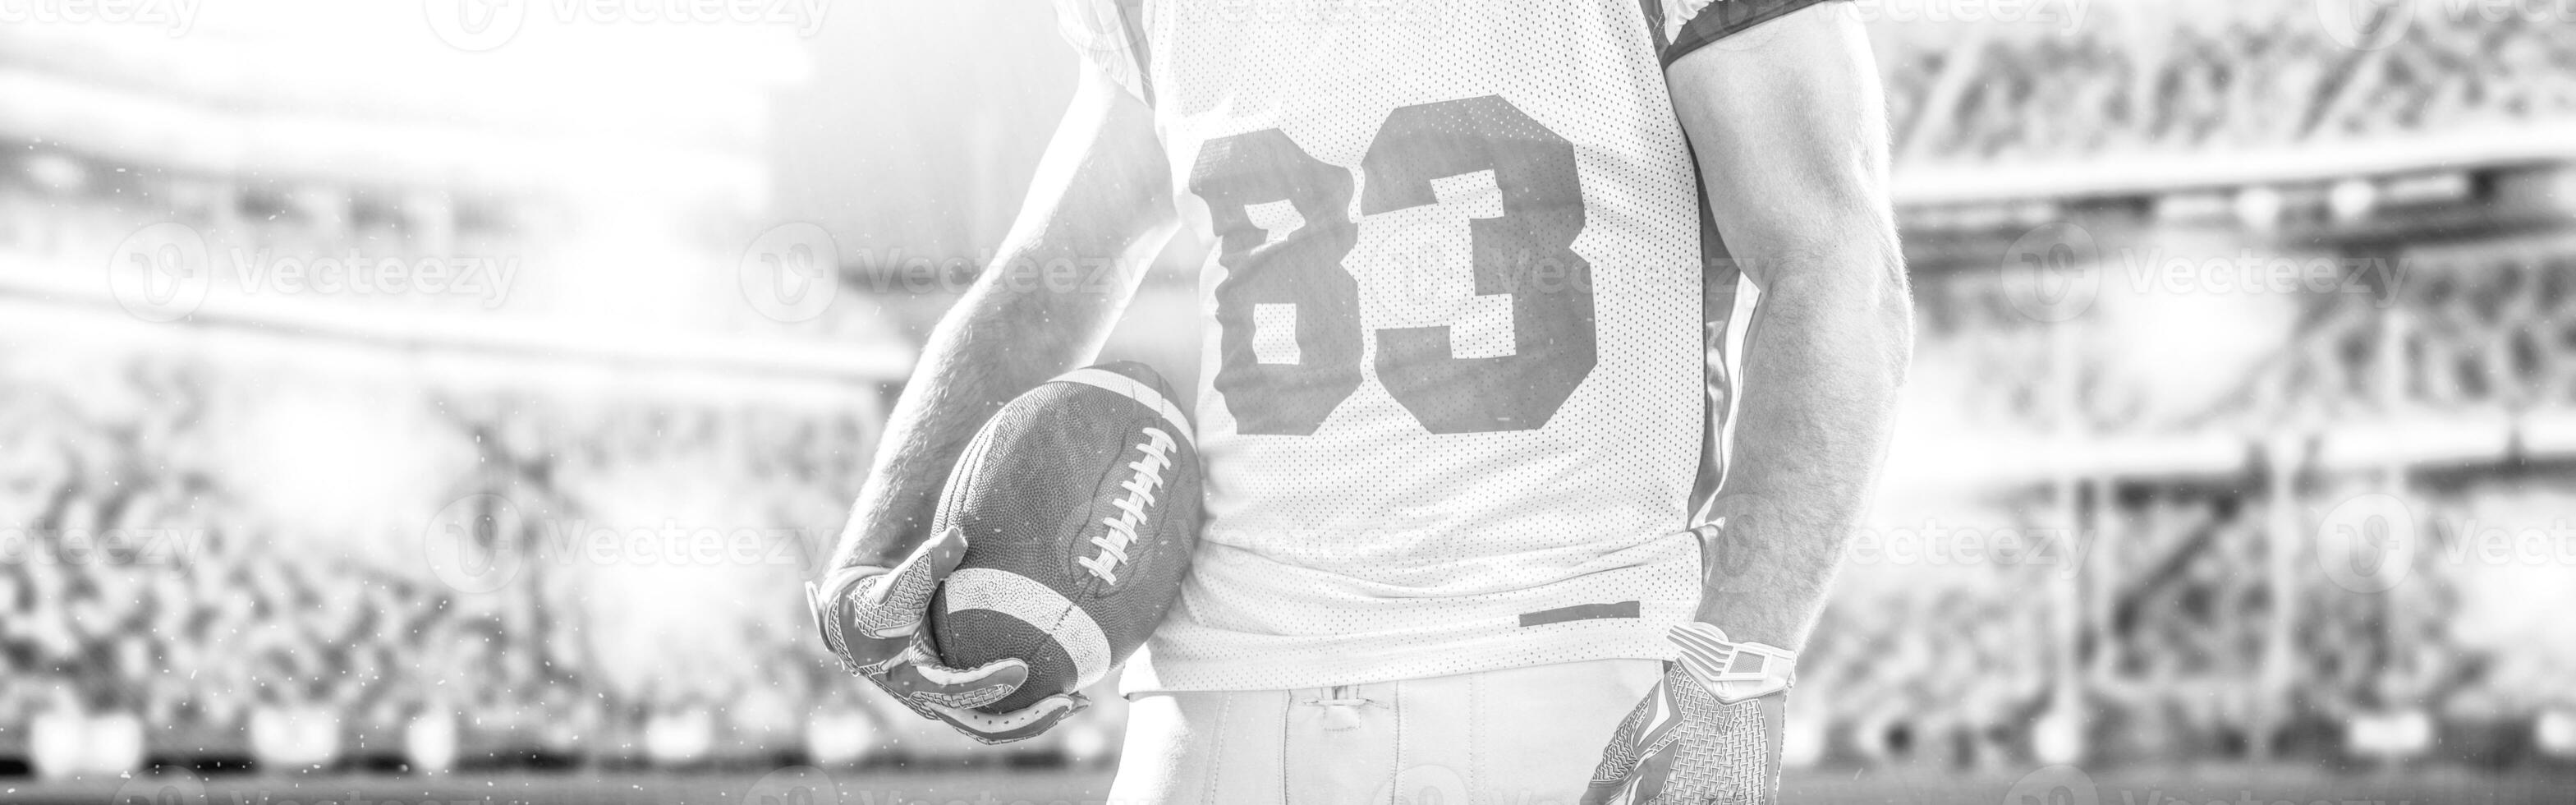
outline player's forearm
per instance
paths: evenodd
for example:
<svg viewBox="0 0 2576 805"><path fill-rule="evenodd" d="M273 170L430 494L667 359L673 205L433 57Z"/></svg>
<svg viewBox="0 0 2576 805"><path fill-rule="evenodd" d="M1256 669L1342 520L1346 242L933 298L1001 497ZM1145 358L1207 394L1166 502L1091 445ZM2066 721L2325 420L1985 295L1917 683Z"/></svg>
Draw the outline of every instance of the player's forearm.
<svg viewBox="0 0 2576 805"><path fill-rule="evenodd" d="M991 414L1020 393L1094 358L1149 265L1177 227L1148 108L1094 75L1082 86L1042 160L1024 209L999 258L935 330L909 383L891 413L881 446L835 553L833 568L862 564L890 565L927 537L938 495L959 455Z"/></svg>
<svg viewBox="0 0 2576 805"><path fill-rule="evenodd" d="M1824 605L1837 562L1865 507L1892 429L1892 414L1911 350L1911 311L1892 234L1817 259L1863 264L1783 272L1762 297L1747 342L1730 472L1716 508L1726 523L1706 547L1707 583L1699 616L1735 637L1797 650Z"/></svg>
<svg viewBox="0 0 2576 805"><path fill-rule="evenodd" d="M934 332L913 375L893 409L876 458L841 539L834 567L862 564L890 565L926 535L939 492L959 455L989 415L1018 394L1086 360L1097 351L1120 305L1114 299L1044 300L987 282L973 290Z"/></svg>

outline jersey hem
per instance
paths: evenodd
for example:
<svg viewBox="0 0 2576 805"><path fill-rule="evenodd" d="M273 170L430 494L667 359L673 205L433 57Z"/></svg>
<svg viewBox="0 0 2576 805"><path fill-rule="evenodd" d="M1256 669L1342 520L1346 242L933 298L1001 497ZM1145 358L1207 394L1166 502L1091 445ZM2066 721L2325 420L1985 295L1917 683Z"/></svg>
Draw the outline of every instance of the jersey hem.
<svg viewBox="0 0 2576 805"><path fill-rule="evenodd" d="M1619 659L1672 661L1678 649L1664 636L1671 626L1689 618L1697 603L1658 602L1650 605L1644 616L1615 623L1598 622L1552 634L1529 634L1482 638L1393 658L1322 649L1311 649L1224 661L1156 662L1142 653L1131 662L1120 679L1120 695L1127 698L1157 693L1290 690L1401 681L1573 662ZM1245 669L1274 669L1267 674Z"/></svg>

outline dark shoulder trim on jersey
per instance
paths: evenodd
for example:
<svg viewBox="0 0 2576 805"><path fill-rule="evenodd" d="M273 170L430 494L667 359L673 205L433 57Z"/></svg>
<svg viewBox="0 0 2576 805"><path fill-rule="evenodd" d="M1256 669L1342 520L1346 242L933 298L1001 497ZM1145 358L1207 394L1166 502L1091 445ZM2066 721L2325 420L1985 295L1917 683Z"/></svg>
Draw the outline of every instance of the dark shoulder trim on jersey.
<svg viewBox="0 0 2576 805"><path fill-rule="evenodd" d="M1147 105L1152 106L1155 102L1155 92L1151 68L1152 61L1148 41L1143 25L1143 0L1115 0L1122 30L1129 46L1137 73L1137 90Z"/></svg>
<svg viewBox="0 0 2576 805"><path fill-rule="evenodd" d="M1669 48L1670 43L1666 36L1663 0L1638 0L1657 54L1663 53Z"/></svg>
<svg viewBox="0 0 2576 805"><path fill-rule="evenodd" d="M1662 46L1661 63L1668 67L1682 57L1702 47L1783 15L1829 0L1713 0L1693 15L1669 44ZM1650 12L1649 19L1658 21L1656 27L1659 33L1662 29L1660 12ZM1658 5L1660 0L1643 0L1651 7Z"/></svg>

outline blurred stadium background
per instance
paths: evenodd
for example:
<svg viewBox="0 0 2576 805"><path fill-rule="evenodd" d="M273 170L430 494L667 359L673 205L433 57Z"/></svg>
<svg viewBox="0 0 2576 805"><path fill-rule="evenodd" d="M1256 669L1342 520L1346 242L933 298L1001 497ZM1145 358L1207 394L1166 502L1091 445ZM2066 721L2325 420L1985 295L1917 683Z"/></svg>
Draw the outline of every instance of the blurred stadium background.
<svg viewBox="0 0 2576 805"><path fill-rule="evenodd" d="M811 802L823 774L852 802L1098 796L1121 729L1115 696L1039 742L982 749L891 708L833 672L810 640L796 592L832 538L922 335L998 242L1074 78L1044 3L991 0L772 7L752 18L637 19L549 4L210 2L117 18L24 14L0 22L0 634L0 797L82 801L252 791L270 798ZM1829 801L2083 802L2124 797L2563 802L2576 794L2576 242L2576 7L2448 2L1922 0L1864 4L1890 85L1900 213L1920 311L1919 358L1885 490L1806 663L1792 729L1790 794ZM1188 381L1197 243L1175 243L1111 347Z"/></svg>

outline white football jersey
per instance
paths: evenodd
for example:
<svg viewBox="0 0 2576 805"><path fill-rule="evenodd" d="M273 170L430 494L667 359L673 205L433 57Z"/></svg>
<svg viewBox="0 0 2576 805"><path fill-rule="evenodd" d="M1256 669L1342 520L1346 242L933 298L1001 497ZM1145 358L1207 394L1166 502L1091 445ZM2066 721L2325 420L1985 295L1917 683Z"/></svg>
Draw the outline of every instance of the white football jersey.
<svg viewBox="0 0 2576 805"><path fill-rule="evenodd" d="M1216 244L1200 283L1207 328L1197 412L1209 520L1179 605L1131 667L1128 690L1259 690L1364 683L1567 661L1670 657L1665 627L1692 616L1702 583L1693 511L1717 484L1738 273L1723 258L1661 69L1679 55L1815 0L1057 0L1064 33L1088 61L1152 105L1181 209Z"/></svg>

